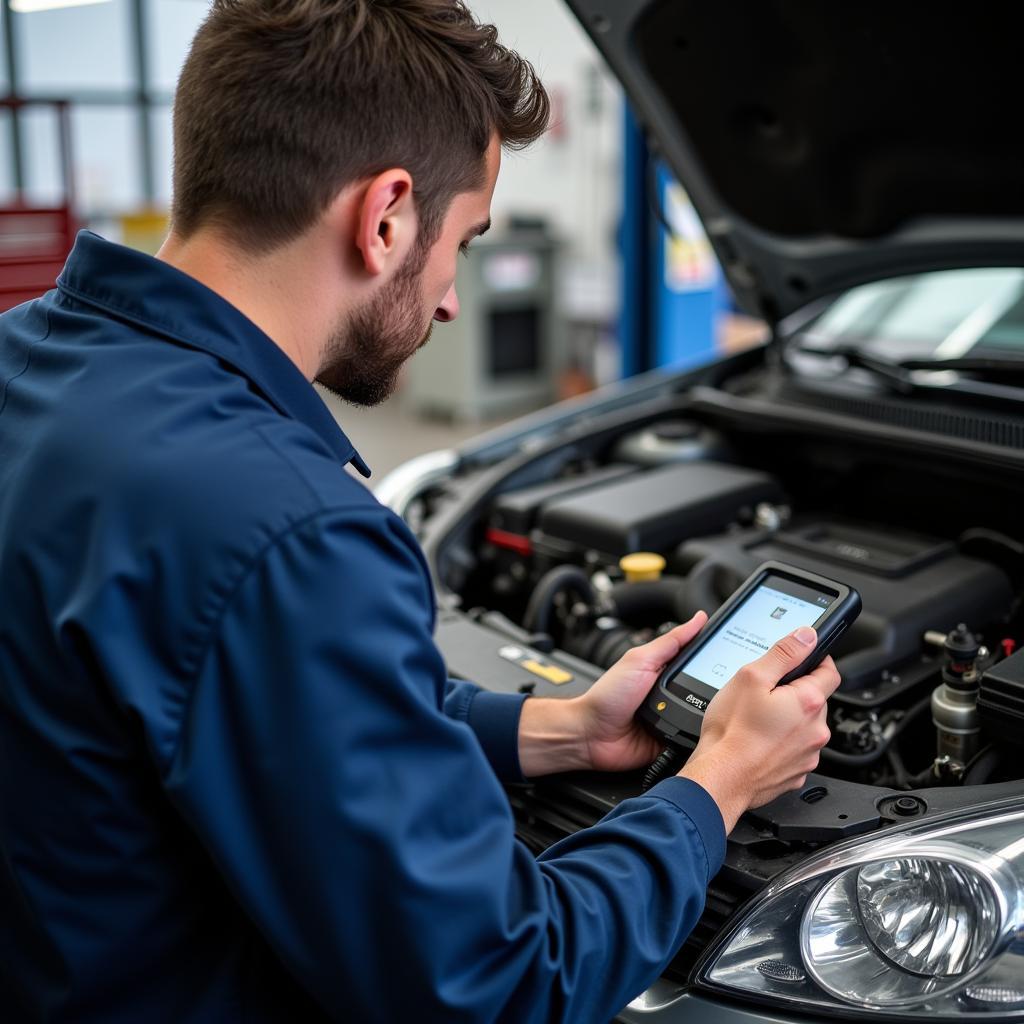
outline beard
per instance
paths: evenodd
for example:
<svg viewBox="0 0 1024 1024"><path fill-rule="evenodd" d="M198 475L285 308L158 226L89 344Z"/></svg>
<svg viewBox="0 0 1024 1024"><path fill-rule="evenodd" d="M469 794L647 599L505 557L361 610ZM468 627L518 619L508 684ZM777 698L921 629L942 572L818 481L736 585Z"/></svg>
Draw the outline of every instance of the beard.
<svg viewBox="0 0 1024 1024"><path fill-rule="evenodd" d="M420 279L428 252L419 248L411 253L392 281L375 297L349 314L337 324L329 339L322 366L315 380L347 403L362 406L372 406L382 403L394 393L401 368L429 339L432 327L430 320L424 333Z"/></svg>

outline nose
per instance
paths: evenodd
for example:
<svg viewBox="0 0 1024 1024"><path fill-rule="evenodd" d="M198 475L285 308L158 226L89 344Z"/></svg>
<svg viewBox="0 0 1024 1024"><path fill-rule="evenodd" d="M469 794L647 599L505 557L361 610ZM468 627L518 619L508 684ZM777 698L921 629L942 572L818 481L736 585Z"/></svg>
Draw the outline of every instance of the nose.
<svg viewBox="0 0 1024 1024"><path fill-rule="evenodd" d="M453 321L459 314L460 310L460 306L454 283L453 283L435 311L433 318L436 321L444 323Z"/></svg>

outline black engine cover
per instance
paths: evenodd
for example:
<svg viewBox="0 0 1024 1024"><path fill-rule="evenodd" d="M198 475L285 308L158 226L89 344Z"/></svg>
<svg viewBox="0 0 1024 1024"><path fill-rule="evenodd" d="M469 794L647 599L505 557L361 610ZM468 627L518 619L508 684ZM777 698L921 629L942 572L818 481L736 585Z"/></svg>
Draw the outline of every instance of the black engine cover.
<svg viewBox="0 0 1024 1024"><path fill-rule="evenodd" d="M774 534L746 531L687 543L677 553L677 559L688 567L687 604L712 613L742 580L765 560L777 560L836 579L858 590L863 600L863 613L838 643L835 654L843 679L842 690L854 690L877 684L883 671L920 658L923 634L930 629L947 632L962 621L977 629L1003 620L1013 601L1009 578L993 564L960 554L953 545L880 527L817 523ZM833 543L844 532L856 532L856 546ZM807 538L824 538L817 550Z"/></svg>

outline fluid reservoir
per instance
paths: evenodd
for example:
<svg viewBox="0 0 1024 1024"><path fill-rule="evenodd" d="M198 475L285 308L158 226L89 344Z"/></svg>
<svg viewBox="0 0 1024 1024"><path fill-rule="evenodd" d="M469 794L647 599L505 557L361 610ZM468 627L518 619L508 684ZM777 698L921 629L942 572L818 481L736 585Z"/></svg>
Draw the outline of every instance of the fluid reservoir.
<svg viewBox="0 0 1024 1024"><path fill-rule="evenodd" d="M668 420L624 436L615 447L612 457L617 461L653 467L674 463L726 459L728 454L727 446L723 438L714 431L692 421L682 420Z"/></svg>
<svg viewBox="0 0 1024 1024"><path fill-rule="evenodd" d="M931 700L932 717L937 733L937 756L950 758L963 764L967 763L977 751L980 731L978 709L979 680L976 665L980 647L977 637L962 623L946 635L944 646L945 660L942 671L942 682L933 692Z"/></svg>
<svg viewBox="0 0 1024 1024"><path fill-rule="evenodd" d="M628 583L635 583L659 580L666 566L666 559L659 554L650 552L635 552L620 558L619 566Z"/></svg>

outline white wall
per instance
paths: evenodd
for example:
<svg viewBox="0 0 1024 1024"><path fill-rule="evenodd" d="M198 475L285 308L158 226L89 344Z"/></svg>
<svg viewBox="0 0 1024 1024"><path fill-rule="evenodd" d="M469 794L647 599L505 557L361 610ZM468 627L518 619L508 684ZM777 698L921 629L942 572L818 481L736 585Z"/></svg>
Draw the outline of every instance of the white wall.
<svg viewBox="0 0 1024 1024"><path fill-rule="evenodd" d="M612 258L620 206L621 177L622 99L620 88L590 40L562 0L468 0L477 17L497 25L502 42L515 49L533 63L562 113L561 123L549 136L524 153L507 156L495 196L494 211L497 216L518 211L544 214L569 246L569 255L576 261L605 263Z"/></svg>
<svg viewBox="0 0 1024 1024"><path fill-rule="evenodd" d="M592 315L594 303L603 299L614 309L616 234L620 206L622 93L563 0L467 0L477 17L497 25L502 41L532 61L555 100L558 122L551 133L525 153L507 155L494 202L495 221L515 212L545 217L565 244L567 276L563 292L570 296L570 305ZM111 0L107 3L14 16L27 81L47 85L47 92L88 85L115 89L129 73L129 0ZM131 107L74 109L73 130L81 200L90 214L127 212L141 203L140 158L133 137L138 123ZM144 0L152 37L149 55L157 85L170 91L194 31L206 10L208 0ZM44 111L27 116L26 139L32 198L54 202L61 192L54 115ZM157 200L166 204L170 190L170 109L156 111L153 122ZM6 164L7 132L0 131L0 163ZM0 180L0 202L12 183Z"/></svg>

